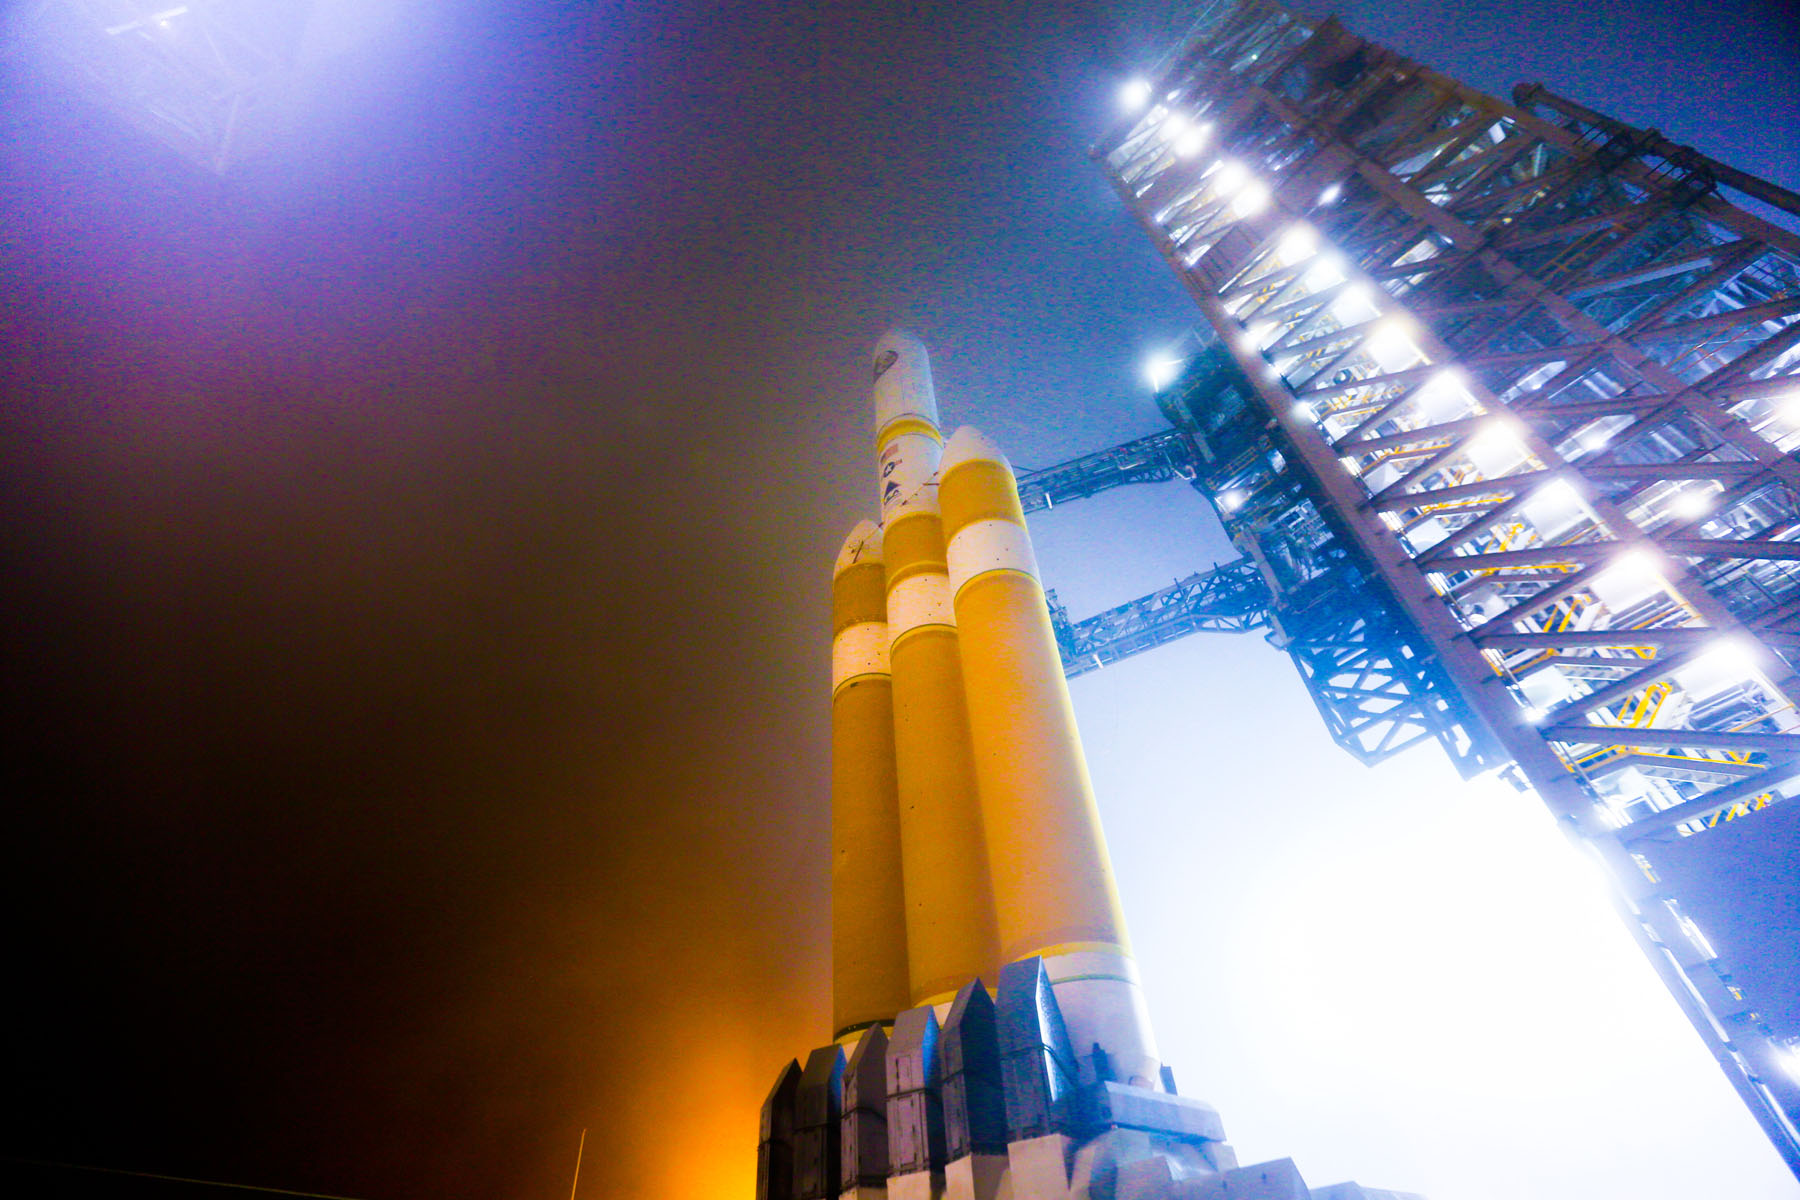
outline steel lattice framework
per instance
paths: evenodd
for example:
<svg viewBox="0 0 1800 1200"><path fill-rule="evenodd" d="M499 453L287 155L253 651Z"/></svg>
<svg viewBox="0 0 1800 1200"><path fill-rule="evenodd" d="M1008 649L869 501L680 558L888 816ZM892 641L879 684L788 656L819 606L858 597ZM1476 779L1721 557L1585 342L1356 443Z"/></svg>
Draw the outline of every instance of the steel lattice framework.
<svg viewBox="0 0 1800 1200"><path fill-rule="evenodd" d="M1268 632L1268 640L1290 654L1334 741L1371 766L1422 740L1435 739L1466 776L1496 763L1494 747L1476 742L1454 691L1436 671L1370 573L1351 560L1349 548L1293 473L1278 477L1266 470L1272 446L1248 416L1247 384L1216 352L1195 358L1210 369L1189 370L1162 401L1177 428L1019 477L1024 511L1036 512L1124 485L1185 479L1210 500L1243 556L1083 620L1075 621L1050 592L1051 614L1067 676L1073 678L1195 632ZM1200 406L1216 418L1204 423L1184 414L1186 405Z"/></svg>
<svg viewBox="0 0 1800 1200"><path fill-rule="evenodd" d="M1246 558L1081 624L1062 620L1066 656L1095 661L1196 628L1256 628L1248 603L1266 598L1273 639L1295 656L1338 740L1370 759L1430 735L1469 768L1511 763L1567 828L1611 869L1633 933L1790 1166L1800 1170L1800 982L1780 922L1792 919L1793 883L1767 874L1800 840L1800 678L1800 316L1800 236L1724 197L1727 188L1800 216L1800 197L1530 86L1503 103L1343 30L1261 0L1212 5L1152 79L1138 111L1097 146L1094 156L1202 310L1213 332L1163 400L1194 455L1157 465L1174 440L1143 442L1050 471L1042 503L1098 491L1093 477L1188 476L1213 502ZM1346 725L1399 713L1360 741Z"/></svg>
<svg viewBox="0 0 1800 1200"><path fill-rule="evenodd" d="M1247 559L1238 560L1179 580L1168 587L1076 623L1050 592L1052 617L1067 676L1071 678L1194 632L1244 632L1268 626L1269 598L1261 576Z"/></svg>

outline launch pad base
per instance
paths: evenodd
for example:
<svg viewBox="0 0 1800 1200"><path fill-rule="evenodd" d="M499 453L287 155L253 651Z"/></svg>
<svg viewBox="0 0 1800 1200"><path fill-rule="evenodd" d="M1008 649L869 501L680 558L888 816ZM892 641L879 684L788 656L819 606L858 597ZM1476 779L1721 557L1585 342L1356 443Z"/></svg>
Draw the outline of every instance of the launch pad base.
<svg viewBox="0 0 1800 1200"><path fill-rule="evenodd" d="M1093 1075L1106 1069L1106 1055L1074 1055L1049 986L1003 986L995 998L978 980L963 988L943 1021L928 1004L899 1014L890 1030L877 1025L865 1031L848 1057L835 1041L784 1067L763 1108L757 1200L1419 1200L1410 1194L1367 1190L1352 1182L1309 1190L1291 1159L1240 1167L1215 1109L1190 1097ZM1006 968L1041 978L1037 959Z"/></svg>

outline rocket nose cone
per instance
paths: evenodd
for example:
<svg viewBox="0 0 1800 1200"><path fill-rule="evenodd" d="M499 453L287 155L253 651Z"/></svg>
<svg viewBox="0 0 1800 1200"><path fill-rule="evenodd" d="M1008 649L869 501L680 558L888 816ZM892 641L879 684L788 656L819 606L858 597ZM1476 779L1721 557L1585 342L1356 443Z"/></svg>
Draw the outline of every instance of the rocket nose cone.
<svg viewBox="0 0 1800 1200"><path fill-rule="evenodd" d="M1010 462L996 444L980 431L970 426L964 426L957 429L945 445L939 469L940 478L948 475L952 469L964 463L974 461L987 461L996 462L1011 471Z"/></svg>
<svg viewBox="0 0 1800 1200"><path fill-rule="evenodd" d="M928 353L923 343L911 334L895 328L883 335L876 343L871 353L872 389L877 432L897 419L909 416L937 424L937 412Z"/></svg>
<svg viewBox="0 0 1800 1200"><path fill-rule="evenodd" d="M890 354L895 358L908 355L926 356L927 352L922 342L907 330L897 327L889 330L878 339L871 351L871 361L878 374L882 370L884 358L891 362Z"/></svg>
<svg viewBox="0 0 1800 1200"><path fill-rule="evenodd" d="M834 565L834 576L857 564L882 562L882 535L880 527L870 520L864 518L854 527L844 542Z"/></svg>

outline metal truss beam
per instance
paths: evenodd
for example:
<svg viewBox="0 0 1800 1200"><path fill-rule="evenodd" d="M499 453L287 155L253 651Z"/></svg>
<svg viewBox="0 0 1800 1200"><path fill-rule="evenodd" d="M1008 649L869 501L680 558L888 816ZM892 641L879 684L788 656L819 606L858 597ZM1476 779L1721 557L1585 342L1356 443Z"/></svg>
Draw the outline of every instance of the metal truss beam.
<svg viewBox="0 0 1800 1200"><path fill-rule="evenodd" d="M1197 452L1182 430L1171 429L1037 471L1021 473L1018 479L1022 509L1026 514L1052 508L1057 504L1090 497L1104 491L1129 484L1166 482L1178 478L1192 481Z"/></svg>
<svg viewBox="0 0 1800 1200"><path fill-rule="evenodd" d="M1050 593L1052 616L1066 674L1072 678L1195 632L1243 632L1268 628L1269 595L1256 566L1247 559L1239 559L1177 581L1172 585L1076 623Z"/></svg>

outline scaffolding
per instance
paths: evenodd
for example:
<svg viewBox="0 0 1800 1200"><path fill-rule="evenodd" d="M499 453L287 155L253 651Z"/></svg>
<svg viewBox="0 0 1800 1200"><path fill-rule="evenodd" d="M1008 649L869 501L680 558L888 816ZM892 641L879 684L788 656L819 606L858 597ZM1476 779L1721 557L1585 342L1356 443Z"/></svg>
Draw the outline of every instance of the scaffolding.
<svg viewBox="0 0 1800 1200"><path fill-rule="evenodd" d="M1800 196L1528 84L1498 101L1342 29L1261 0L1212 4L1139 90L1137 110L1096 146L1093 155L1207 319L1177 380L1160 395L1174 430L1022 480L1039 507L1144 478L1187 478L1212 503L1244 557L1082 623L1057 615L1066 661L1078 672L1199 629L1262 630L1295 659L1334 737L1366 762L1432 738L1467 772L1510 770L1609 868L1630 928L1701 1037L1791 1167L1800 1172L1800 984L1793 969L1791 883L1769 873L1800 841L1800 678L1800 239L1790 229Z"/></svg>

